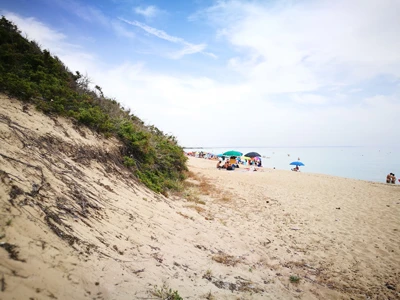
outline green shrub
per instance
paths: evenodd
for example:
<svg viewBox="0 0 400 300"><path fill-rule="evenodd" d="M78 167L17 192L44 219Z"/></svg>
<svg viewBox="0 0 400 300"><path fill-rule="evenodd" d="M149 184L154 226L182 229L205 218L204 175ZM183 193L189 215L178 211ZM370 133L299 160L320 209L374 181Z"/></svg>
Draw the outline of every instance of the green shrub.
<svg viewBox="0 0 400 300"><path fill-rule="evenodd" d="M131 168L135 175L147 186L155 191L164 193L170 189L176 189L180 187L179 182L183 180L186 168L186 156L174 137L166 134L154 126L146 126L143 121L126 110L115 100L104 96L102 89L98 86L93 90L89 88L91 80L77 71L74 75L57 57L53 57L48 50L41 50L38 44L21 36L20 31L13 23L2 17L0 23L0 91L35 104L37 108L48 114L54 114L75 119L77 122L109 137L114 136L118 137L123 143L121 158L125 166Z"/></svg>
<svg viewBox="0 0 400 300"><path fill-rule="evenodd" d="M129 168L132 167L136 166L135 160L133 158L126 156L123 157L124 161L124 165Z"/></svg>
<svg viewBox="0 0 400 300"><path fill-rule="evenodd" d="M156 285L154 288L154 291L151 293L155 296L161 299L166 300L183 300L183 299L175 289L175 291L170 288L164 283L162 287L160 288L159 289Z"/></svg>
<svg viewBox="0 0 400 300"><path fill-rule="evenodd" d="M292 274L289 278L290 282L294 283L298 283L300 281L300 277L293 275Z"/></svg>

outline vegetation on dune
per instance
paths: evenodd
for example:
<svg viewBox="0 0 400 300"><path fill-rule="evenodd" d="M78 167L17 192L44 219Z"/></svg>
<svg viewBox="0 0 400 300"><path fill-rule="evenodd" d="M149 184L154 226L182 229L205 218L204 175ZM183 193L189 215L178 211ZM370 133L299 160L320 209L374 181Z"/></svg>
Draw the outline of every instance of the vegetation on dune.
<svg viewBox="0 0 400 300"><path fill-rule="evenodd" d="M145 125L143 121L121 106L116 100L105 97L100 86L90 89L90 79L78 72L72 73L56 56L52 56L48 50L42 50L36 41L30 41L22 36L16 25L2 16L0 23L0 91L24 101L35 104L38 109L48 114L58 115L71 118L79 124L84 125L107 137L114 136L120 139L124 145L121 150L121 161L132 170L139 180L154 191L164 193L170 189L177 189L184 178L184 173L187 169L185 156L182 147L179 146L175 137L164 133L154 126Z"/></svg>

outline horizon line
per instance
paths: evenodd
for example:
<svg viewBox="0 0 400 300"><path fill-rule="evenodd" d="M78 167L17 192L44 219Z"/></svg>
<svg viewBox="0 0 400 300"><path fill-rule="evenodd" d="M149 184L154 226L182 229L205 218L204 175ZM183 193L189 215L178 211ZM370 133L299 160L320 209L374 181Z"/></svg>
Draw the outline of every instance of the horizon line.
<svg viewBox="0 0 400 300"><path fill-rule="evenodd" d="M190 146L191 147L182 146L183 149L200 149L219 148L337 148L341 147L346 148L365 147L377 147L375 146L353 146L345 145L341 145L339 146L198 146L200 147Z"/></svg>

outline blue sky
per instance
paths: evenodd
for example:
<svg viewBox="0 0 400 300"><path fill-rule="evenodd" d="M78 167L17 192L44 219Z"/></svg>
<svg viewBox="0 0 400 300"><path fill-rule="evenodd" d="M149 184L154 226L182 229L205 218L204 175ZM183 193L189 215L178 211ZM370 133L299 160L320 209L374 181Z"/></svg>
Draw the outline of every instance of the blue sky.
<svg viewBox="0 0 400 300"><path fill-rule="evenodd" d="M400 1L396 0L310 0L230 1L196 0L190 1L84 0L5 0L0 5L1 13L13 21L26 35L57 56L73 71L87 73L93 83L102 87L105 94L116 99L147 123L155 125L165 132L175 135L182 146L227 146L232 145L251 146L361 146L400 146L399 132L400 100L400 27Z"/></svg>

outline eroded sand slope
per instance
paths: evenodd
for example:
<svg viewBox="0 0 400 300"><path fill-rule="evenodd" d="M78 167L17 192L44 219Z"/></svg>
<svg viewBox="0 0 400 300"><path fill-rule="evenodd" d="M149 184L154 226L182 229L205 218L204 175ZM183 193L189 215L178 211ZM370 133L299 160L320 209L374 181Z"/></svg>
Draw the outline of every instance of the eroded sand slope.
<svg viewBox="0 0 400 300"><path fill-rule="evenodd" d="M20 102L0 95L0 299L145 299L158 298L153 292L160 291L162 285L177 291L185 299L364 299L368 297L380 299L395 299L399 297L400 241L400 188L395 186L320 175L266 169L262 172L248 172L241 168L232 172L215 170L213 162L190 157L189 166L192 174L182 197L171 195L167 198L153 193L137 182L118 160L119 144L115 139L104 139L61 118L51 118ZM290 282L290 276L300 277L299 283Z"/></svg>

